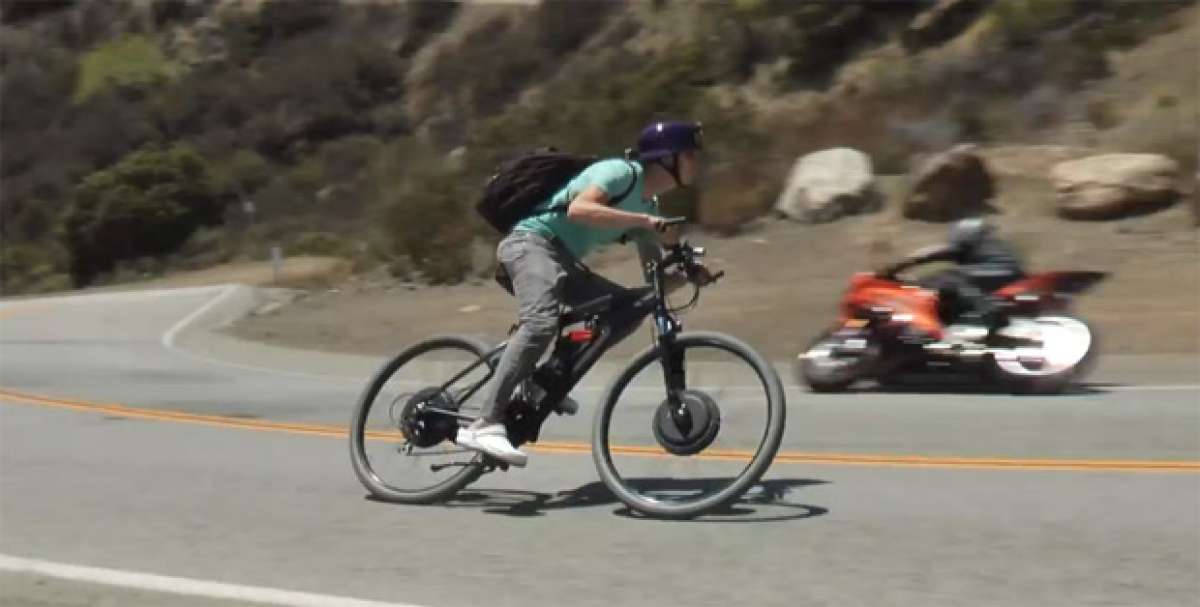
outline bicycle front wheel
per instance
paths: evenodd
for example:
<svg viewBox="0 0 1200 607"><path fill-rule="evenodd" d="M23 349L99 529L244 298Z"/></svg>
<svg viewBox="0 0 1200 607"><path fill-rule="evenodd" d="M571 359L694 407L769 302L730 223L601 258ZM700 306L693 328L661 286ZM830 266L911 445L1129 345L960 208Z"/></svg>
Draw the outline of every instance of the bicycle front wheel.
<svg viewBox="0 0 1200 607"><path fill-rule="evenodd" d="M482 341L463 336L445 336L428 339L401 352L386 363L371 380L358 402L350 425L350 448L353 467L361 483L377 498L404 503L426 503L447 498L479 477L484 469L480 455L458 447L453 441L460 424L478 415L484 398L484 387L490 378L494 361L488 359L489 349Z"/></svg>
<svg viewBox="0 0 1200 607"><path fill-rule="evenodd" d="M776 370L749 346L725 334L696 332L680 334L669 348L660 344L643 351L619 374L607 391L596 414L592 443L594 460L602 480L621 502L642 513L664 518L688 518L720 509L747 492L763 475L778 451L784 430L786 405L782 385ZM677 398L668 398L667 375L673 373L683 382Z"/></svg>

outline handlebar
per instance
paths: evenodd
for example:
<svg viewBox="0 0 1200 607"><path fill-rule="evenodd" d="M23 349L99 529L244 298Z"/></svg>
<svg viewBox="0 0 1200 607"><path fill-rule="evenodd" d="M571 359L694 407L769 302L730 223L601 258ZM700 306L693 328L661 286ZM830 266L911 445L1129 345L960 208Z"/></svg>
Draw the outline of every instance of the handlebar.
<svg viewBox="0 0 1200 607"><path fill-rule="evenodd" d="M706 250L702 247L693 247L684 240L669 247L669 253L662 259L661 266L678 266L687 274L689 279L694 281L704 266L699 260L706 255ZM706 284L715 283L726 274L723 270L709 276Z"/></svg>
<svg viewBox="0 0 1200 607"><path fill-rule="evenodd" d="M675 216L677 217L662 218L662 224L668 227L676 225L680 225L688 222L687 217L681 216Z"/></svg>
<svg viewBox="0 0 1200 607"><path fill-rule="evenodd" d="M662 218L658 221L656 227L657 231L662 232L671 227L687 223L688 219L686 217L678 216L679 217Z"/></svg>

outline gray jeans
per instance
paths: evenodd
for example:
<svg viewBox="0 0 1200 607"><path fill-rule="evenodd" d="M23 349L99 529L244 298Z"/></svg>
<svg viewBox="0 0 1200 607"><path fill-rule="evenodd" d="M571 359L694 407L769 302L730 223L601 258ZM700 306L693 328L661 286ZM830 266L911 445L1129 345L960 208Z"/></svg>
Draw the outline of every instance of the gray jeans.
<svg viewBox="0 0 1200 607"><path fill-rule="evenodd" d="M488 423L501 422L516 386L532 373L538 361L557 335L559 316L564 305L578 305L606 295L621 292L624 288L587 270L562 246L539 234L517 230L498 243L497 257L511 278L514 294L518 302L519 327L511 337L498 363L494 381L494 389L480 416Z"/></svg>

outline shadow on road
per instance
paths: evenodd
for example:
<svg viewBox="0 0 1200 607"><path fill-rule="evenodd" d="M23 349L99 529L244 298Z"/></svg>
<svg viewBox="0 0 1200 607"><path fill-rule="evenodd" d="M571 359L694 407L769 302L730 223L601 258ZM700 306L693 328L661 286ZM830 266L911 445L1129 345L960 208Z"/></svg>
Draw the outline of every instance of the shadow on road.
<svg viewBox="0 0 1200 607"><path fill-rule="evenodd" d="M550 511L621 504L602 482L596 481L570 490L553 493L513 490L477 488L466 489L439 506L449 508L472 508L488 514L518 517L544 516ZM690 522L750 523L803 519L827 514L828 508L798 503L787 499L800 487L824 484L828 481L806 479L769 479L756 484L743 497L721 509L691 520ZM712 490L729 482L728 478L688 479L642 478L627 480L631 485L646 493ZM650 518L632 511L622 504L613 514L634 519Z"/></svg>
<svg viewBox="0 0 1200 607"><path fill-rule="evenodd" d="M1059 393L1016 392L1005 388L992 382L982 381L970 382L964 381L960 382L910 381L903 382L873 383L847 390L845 394L901 394L924 395L950 395L961 394L977 396L1018 397L1040 396L1045 397L1067 397L1106 394L1112 391L1108 388L1120 387L1120 384L1104 383L1086 383L1069 386Z"/></svg>

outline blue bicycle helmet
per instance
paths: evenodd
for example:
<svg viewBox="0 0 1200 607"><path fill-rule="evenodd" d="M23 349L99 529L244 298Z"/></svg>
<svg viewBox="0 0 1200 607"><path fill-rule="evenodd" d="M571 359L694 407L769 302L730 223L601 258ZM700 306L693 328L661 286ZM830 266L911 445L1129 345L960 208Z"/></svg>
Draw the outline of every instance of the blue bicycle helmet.
<svg viewBox="0 0 1200 607"><path fill-rule="evenodd" d="M659 121L651 124L643 129L637 143L637 158L643 162L656 162L665 168L680 186L683 186L678 171L678 154L688 151L702 150L702 125L698 122L668 121ZM668 164L667 158L671 159Z"/></svg>

